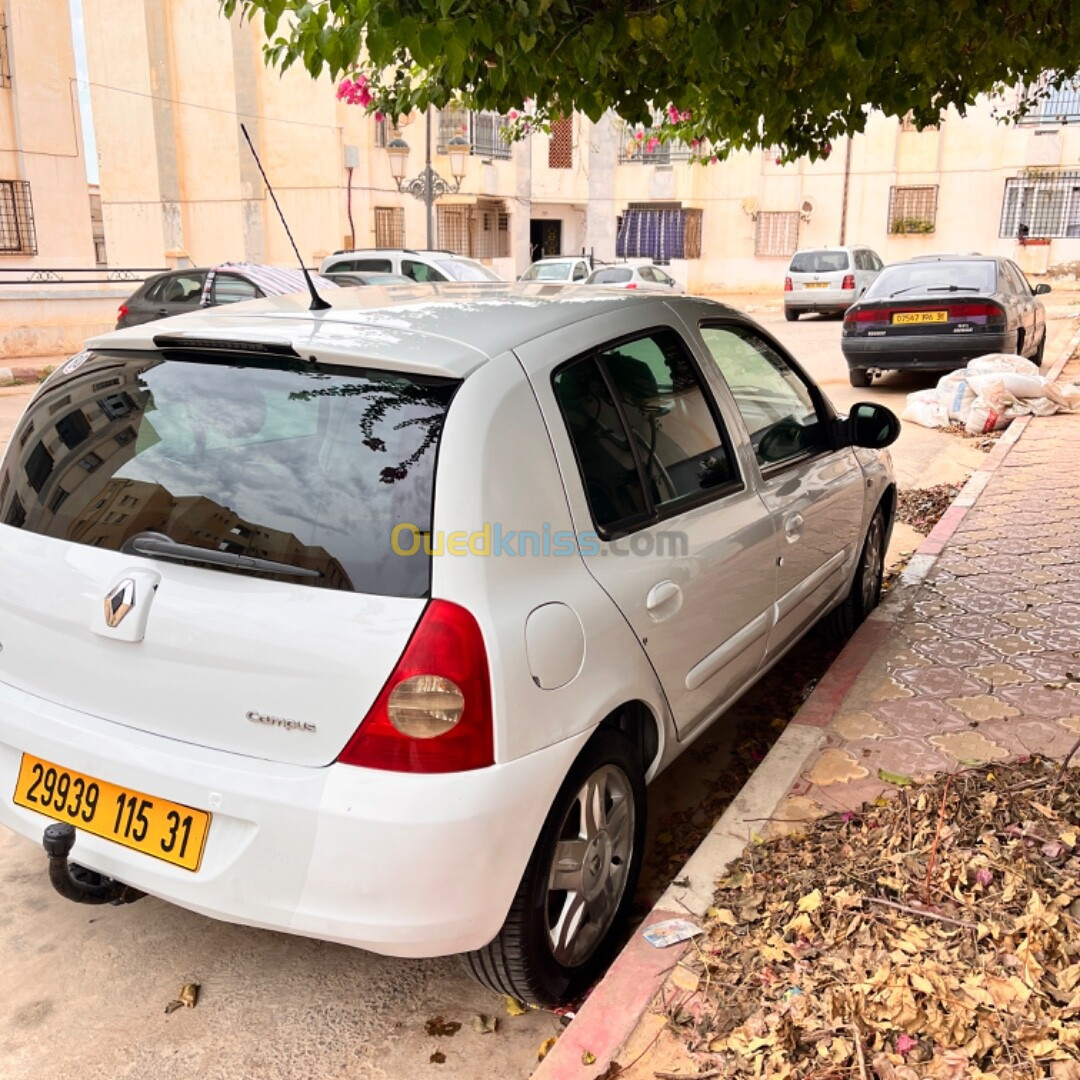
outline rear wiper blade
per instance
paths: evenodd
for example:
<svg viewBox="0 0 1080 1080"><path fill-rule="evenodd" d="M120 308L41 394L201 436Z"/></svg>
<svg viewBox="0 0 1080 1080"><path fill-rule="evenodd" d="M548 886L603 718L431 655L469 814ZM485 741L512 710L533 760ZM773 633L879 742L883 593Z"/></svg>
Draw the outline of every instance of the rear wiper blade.
<svg viewBox="0 0 1080 1080"><path fill-rule="evenodd" d="M183 561L197 562L209 565L302 577L323 577L321 571L272 560L209 549L194 545L182 544L161 533L153 532L142 532L129 539L123 549L141 555Z"/></svg>
<svg viewBox="0 0 1080 1080"><path fill-rule="evenodd" d="M977 292L981 291L978 287L972 286L964 286L952 284L945 284L933 286L915 285L897 291L890 294L890 299L908 292L919 290L927 292L944 291L956 292L957 291L972 291Z"/></svg>

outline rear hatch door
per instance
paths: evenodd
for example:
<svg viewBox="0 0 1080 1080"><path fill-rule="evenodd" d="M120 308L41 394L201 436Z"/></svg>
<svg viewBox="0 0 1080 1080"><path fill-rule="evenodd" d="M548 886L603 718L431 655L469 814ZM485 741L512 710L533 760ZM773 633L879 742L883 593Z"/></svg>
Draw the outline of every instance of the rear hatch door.
<svg viewBox="0 0 1080 1080"><path fill-rule="evenodd" d="M0 556L6 569L0 591L0 680L41 698L139 730L254 757L314 766L332 762L358 726L394 667L427 602L431 560L416 544L394 544L395 526L430 531L435 455L456 380L373 370L305 365L296 358L154 351L89 353L55 374L31 402L0 464ZM138 550L149 536L165 554L148 556ZM204 565L220 558L243 565Z"/></svg>

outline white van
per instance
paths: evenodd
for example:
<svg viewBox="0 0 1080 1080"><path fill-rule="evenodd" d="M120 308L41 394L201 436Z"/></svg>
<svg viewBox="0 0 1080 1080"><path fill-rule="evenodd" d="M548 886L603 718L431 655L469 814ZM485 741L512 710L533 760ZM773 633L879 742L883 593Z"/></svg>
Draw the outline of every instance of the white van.
<svg viewBox="0 0 1080 1080"><path fill-rule="evenodd" d="M341 250L324 259L320 266L320 273L331 277L335 274L372 271L395 273L418 282L486 282L503 280L489 268L472 258L441 250L381 249Z"/></svg>
<svg viewBox="0 0 1080 1080"><path fill-rule="evenodd" d="M784 283L784 313L787 321L796 321L803 312L822 312L842 314L859 298L884 267L884 263L874 251L863 246L836 247L805 249L796 252L792 257Z"/></svg>

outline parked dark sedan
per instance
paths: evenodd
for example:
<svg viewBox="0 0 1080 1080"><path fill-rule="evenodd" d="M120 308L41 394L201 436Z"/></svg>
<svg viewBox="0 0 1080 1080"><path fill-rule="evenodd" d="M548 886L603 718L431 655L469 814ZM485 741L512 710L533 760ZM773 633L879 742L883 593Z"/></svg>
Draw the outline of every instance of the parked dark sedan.
<svg viewBox="0 0 1080 1080"><path fill-rule="evenodd" d="M848 366L851 386L869 386L874 373L898 369L952 370L964 367L973 357L995 352L1018 353L1041 365L1045 348L1046 324L1044 305L1035 297L1050 291L1050 285L1040 284L1033 289L1015 263L1006 258L987 256L940 256L911 260L886 267L844 318L841 347Z"/></svg>
<svg viewBox="0 0 1080 1080"><path fill-rule="evenodd" d="M212 268L191 268L163 273L147 279L137 291L119 307L116 328L119 329L193 311L202 308L303 291L307 288L302 272L294 267L278 267L246 263L224 263ZM337 283L317 274L311 274L318 289L340 287Z"/></svg>

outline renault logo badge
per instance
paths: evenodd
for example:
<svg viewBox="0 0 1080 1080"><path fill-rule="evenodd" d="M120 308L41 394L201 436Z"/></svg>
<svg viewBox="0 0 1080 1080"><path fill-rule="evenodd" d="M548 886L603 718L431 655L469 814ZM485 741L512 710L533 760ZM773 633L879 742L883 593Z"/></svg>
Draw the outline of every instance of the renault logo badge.
<svg viewBox="0 0 1080 1080"><path fill-rule="evenodd" d="M136 604L135 582L132 578L127 578L118 583L107 595L104 600L104 615L106 623L109 628L117 628Z"/></svg>

